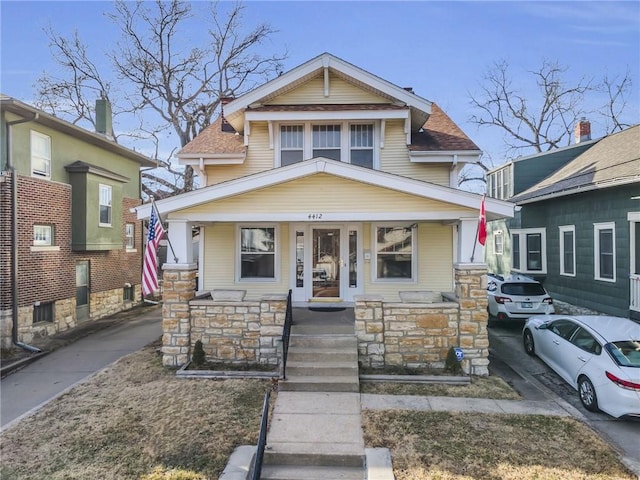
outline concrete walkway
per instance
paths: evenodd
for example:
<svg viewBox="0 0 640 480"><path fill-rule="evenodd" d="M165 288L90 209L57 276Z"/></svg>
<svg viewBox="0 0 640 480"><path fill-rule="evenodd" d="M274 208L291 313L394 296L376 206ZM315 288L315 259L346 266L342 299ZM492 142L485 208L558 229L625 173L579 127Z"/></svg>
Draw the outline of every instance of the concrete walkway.
<svg viewBox="0 0 640 480"><path fill-rule="evenodd" d="M91 325L87 324L85 328L92 328L91 333L82 335L82 326L73 332L65 332L64 337L69 337L67 344L23 367L2 379L0 385L0 429L4 430L13 424L125 355L135 352L161 336L162 332L161 318L162 312L160 307L142 307L128 312L122 312L108 319L98 321ZM95 331L101 324L105 326L101 330ZM57 345L56 339L51 339L52 345ZM41 341L38 346L46 350Z"/></svg>

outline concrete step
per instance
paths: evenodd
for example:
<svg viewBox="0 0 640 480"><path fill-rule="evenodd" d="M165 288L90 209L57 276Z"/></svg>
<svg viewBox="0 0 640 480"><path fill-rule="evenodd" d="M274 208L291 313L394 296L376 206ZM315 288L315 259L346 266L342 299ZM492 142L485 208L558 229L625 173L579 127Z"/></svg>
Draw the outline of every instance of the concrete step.
<svg viewBox="0 0 640 480"><path fill-rule="evenodd" d="M358 358L357 350L350 347L346 348L322 347L290 347L288 351L288 361L315 361L322 362L327 361L350 362L357 362Z"/></svg>
<svg viewBox="0 0 640 480"><path fill-rule="evenodd" d="M330 444L318 443L314 444L296 443L269 443L264 455L264 466L271 466L335 467L364 468L365 460L365 454L363 446L350 443L334 443Z"/></svg>
<svg viewBox="0 0 640 480"><path fill-rule="evenodd" d="M358 376L358 365L354 362L341 362L337 361L321 362L305 362L288 360L286 369L287 377L310 376Z"/></svg>
<svg viewBox="0 0 640 480"><path fill-rule="evenodd" d="M365 480L365 472L363 468L355 467L323 467L279 465L262 466L261 480Z"/></svg>
<svg viewBox="0 0 640 480"><path fill-rule="evenodd" d="M359 392L359 379L357 373L353 375L331 376L290 376L287 373L287 379L279 382L278 388L282 391L317 392Z"/></svg>
<svg viewBox="0 0 640 480"><path fill-rule="evenodd" d="M290 347L292 348L303 347L322 348L326 347L339 349L346 348L357 350L357 340L355 335L303 335L291 334L290 339Z"/></svg>

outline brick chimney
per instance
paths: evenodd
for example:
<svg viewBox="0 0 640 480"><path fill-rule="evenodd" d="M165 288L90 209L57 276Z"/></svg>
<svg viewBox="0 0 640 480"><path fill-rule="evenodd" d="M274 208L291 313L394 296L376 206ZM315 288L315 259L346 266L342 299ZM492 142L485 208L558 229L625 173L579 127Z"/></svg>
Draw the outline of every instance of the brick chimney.
<svg viewBox="0 0 640 480"><path fill-rule="evenodd" d="M96 132L114 141L112 122L112 114L110 102L103 96L96 100Z"/></svg>
<svg viewBox="0 0 640 480"><path fill-rule="evenodd" d="M236 99L233 97L221 97L220 99L222 120L221 129L224 132L233 132L235 131L233 127L229 124L224 116L224 111L225 105L226 105Z"/></svg>
<svg viewBox="0 0 640 480"><path fill-rule="evenodd" d="M582 142L591 140L591 131L590 122L584 117L582 117L575 127L574 133L575 137L575 143L577 144Z"/></svg>

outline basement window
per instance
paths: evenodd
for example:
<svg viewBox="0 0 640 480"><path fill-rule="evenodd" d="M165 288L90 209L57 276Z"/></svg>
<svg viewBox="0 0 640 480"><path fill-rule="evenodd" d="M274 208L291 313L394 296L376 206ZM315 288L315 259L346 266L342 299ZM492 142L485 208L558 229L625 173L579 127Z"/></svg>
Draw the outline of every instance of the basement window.
<svg viewBox="0 0 640 480"><path fill-rule="evenodd" d="M37 304L34 304L33 315L33 323L46 322L54 322L54 302L37 302Z"/></svg>

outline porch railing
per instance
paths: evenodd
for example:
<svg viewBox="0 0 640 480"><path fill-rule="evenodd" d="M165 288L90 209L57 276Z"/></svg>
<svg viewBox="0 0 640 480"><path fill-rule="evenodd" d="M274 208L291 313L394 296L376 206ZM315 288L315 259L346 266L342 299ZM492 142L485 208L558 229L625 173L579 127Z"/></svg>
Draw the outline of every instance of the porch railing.
<svg viewBox="0 0 640 480"><path fill-rule="evenodd" d="M293 321L292 308L292 290L290 289L288 294L287 301L285 319L283 328L282 341L282 380L286 379L286 368L289 345L290 337L291 326Z"/></svg>
<svg viewBox="0 0 640 480"><path fill-rule="evenodd" d="M636 311L640 312L640 275L636 274L630 274L630 310Z"/></svg>
<svg viewBox="0 0 640 480"><path fill-rule="evenodd" d="M254 465L253 466L253 471L251 475L251 480L259 480L261 477L262 466L264 457L264 453L266 445L266 441L268 425L270 390L265 393L264 403L263 406L261 424Z"/></svg>

